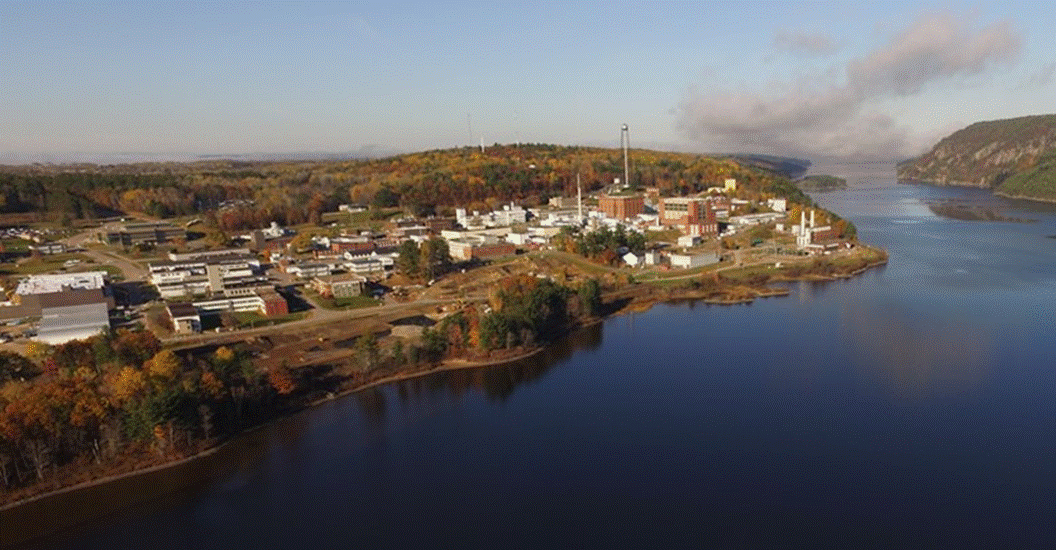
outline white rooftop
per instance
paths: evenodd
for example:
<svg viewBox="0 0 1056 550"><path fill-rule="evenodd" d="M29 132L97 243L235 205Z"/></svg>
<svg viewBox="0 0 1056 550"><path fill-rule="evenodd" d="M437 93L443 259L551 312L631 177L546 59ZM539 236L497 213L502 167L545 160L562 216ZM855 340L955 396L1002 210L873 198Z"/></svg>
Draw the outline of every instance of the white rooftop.
<svg viewBox="0 0 1056 550"><path fill-rule="evenodd" d="M73 289L85 289L92 290L104 288L106 271L94 271L81 273L34 275L20 282L16 290L16 294L25 295L50 293Z"/></svg>

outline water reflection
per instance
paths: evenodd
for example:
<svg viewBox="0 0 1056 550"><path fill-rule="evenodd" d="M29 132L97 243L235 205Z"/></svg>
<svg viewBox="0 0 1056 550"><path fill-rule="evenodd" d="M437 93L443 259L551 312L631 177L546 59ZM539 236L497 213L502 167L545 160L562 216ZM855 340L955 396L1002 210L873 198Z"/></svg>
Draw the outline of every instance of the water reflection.
<svg viewBox="0 0 1056 550"><path fill-rule="evenodd" d="M485 395L500 402L508 399L518 387L542 378L548 371L578 351L587 351L599 348L603 342L603 322L576 330L567 337L530 357L502 365L442 372L392 383L401 402L406 404L412 400L431 395L443 395L460 396L471 390L481 391Z"/></svg>
<svg viewBox="0 0 1056 550"><path fill-rule="evenodd" d="M212 491L227 493L238 491L255 481L266 461L305 458L310 454L300 451L311 443L309 433L348 432L360 424L354 419L334 413L344 408L344 399L322 404L318 409L294 415L236 438L212 455L177 466L78 491L53 496L3 514L4 540L22 540L28 537L48 536L63 541L62 533L79 524L98 521L123 509L137 508L137 514L147 515L193 502L203 494ZM603 322L579 330L534 356L508 364L438 373L356 392L346 398L362 416L365 440L376 441L382 436L392 408L386 395L391 390L403 406L427 406L438 397L459 397L470 391L479 391L493 400L505 401L520 387L538 380L577 351L597 349L603 344Z"/></svg>
<svg viewBox="0 0 1056 550"><path fill-rule="evenodd" d="M855 363L867 367L899 396L921 398L935 392L968 391L978 386L990 370L993 337L980 326L945 318L939 319L916 315L904 308L873 308L851 303L842 313L842 323L846 328L844 340L850 345Z"/></svg>

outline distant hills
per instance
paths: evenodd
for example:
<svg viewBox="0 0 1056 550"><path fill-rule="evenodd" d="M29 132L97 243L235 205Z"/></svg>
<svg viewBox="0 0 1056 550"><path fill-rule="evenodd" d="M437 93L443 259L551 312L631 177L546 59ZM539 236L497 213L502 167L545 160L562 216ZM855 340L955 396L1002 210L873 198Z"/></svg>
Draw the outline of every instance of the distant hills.
<svg viewBox="0 0 1056 550"><path fill-rule="evenodd" d="M1056 201L1056 115L1040 115L975 123L944 138L930 151L923 156L900 163L898 167L898 178L940 185L951 185L989 188L999 195L1036 200Z"/></svg>

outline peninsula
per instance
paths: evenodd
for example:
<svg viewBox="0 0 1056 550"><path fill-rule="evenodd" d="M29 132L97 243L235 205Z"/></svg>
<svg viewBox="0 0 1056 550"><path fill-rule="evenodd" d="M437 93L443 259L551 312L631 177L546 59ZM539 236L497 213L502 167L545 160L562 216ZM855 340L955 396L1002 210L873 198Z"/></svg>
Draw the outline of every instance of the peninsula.
<svg viewBox="0 0 1056 550"><path fill-rule="evenodd" d="M230 161L112 166L31 166L0 169L0 187L10 219L20 221L5 238L3 270L11 299L0 311L10 322L0 356L0 500L3 514L36 495L194 457L256 425L331 397L390 380L448 369L497 364L530 355L579 328L610 316L677 299L729 305L787 293L782 281L847 278L886 261L886 253L858 242L854 225L821 208L786 177L731 159L633 149L634 171L629 174L620 150L530 145L433 151L378 160L247 163ZM71 315L78 308L78 327L48 324L55 315Z"/></svg>

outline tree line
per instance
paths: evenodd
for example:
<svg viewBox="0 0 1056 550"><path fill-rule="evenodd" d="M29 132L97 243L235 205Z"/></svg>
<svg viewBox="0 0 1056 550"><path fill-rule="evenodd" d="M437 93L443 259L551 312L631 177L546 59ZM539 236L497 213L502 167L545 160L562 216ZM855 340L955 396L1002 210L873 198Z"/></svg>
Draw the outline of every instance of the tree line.
<svg viewBox="0 0 1056 550"><path fill-rule="evenodd" d="M182 356L161 346L155 335L147 331L120 330L114 335L101 335L56 346L36 345L30 351L35 361L0 351L0 488L9 489L49 480L65 465L80 462L103 464L129 452L148 452L163 458L193 453L202 443L234 432L268 415L276 396L294 391L299 382L294 372L285 367L262 371L255 367L249 355L221 346L209 357Z"/></svg>
<svg viewBox="0 0 1056 550"><path fill-rule="evenodd" d="M321 215L347 202L384 207L399 206L412 213L445 212L457 206L486 211L510 200L534 206L553 196L574 196L578 174L586 192L601 189L623 174L621 151L615 149L530 145L495 145L482 152L476 147L421 152L381 159L348 161L155 164L105 166L3 167L0 171L0 212L34 212L54 218L89 219L115 214L139 212L158 217L196 215L225 232L264 226L273 221L288 225L319 222ZM639 187L657 187L663 195L680 195L698 192L731 176L741 188L770 193L794 193L798 191L782 177L742 165L731 159L634 149L631 155L632 182ZM224 209L220 206L238 200L238 206Z"/></svg>

